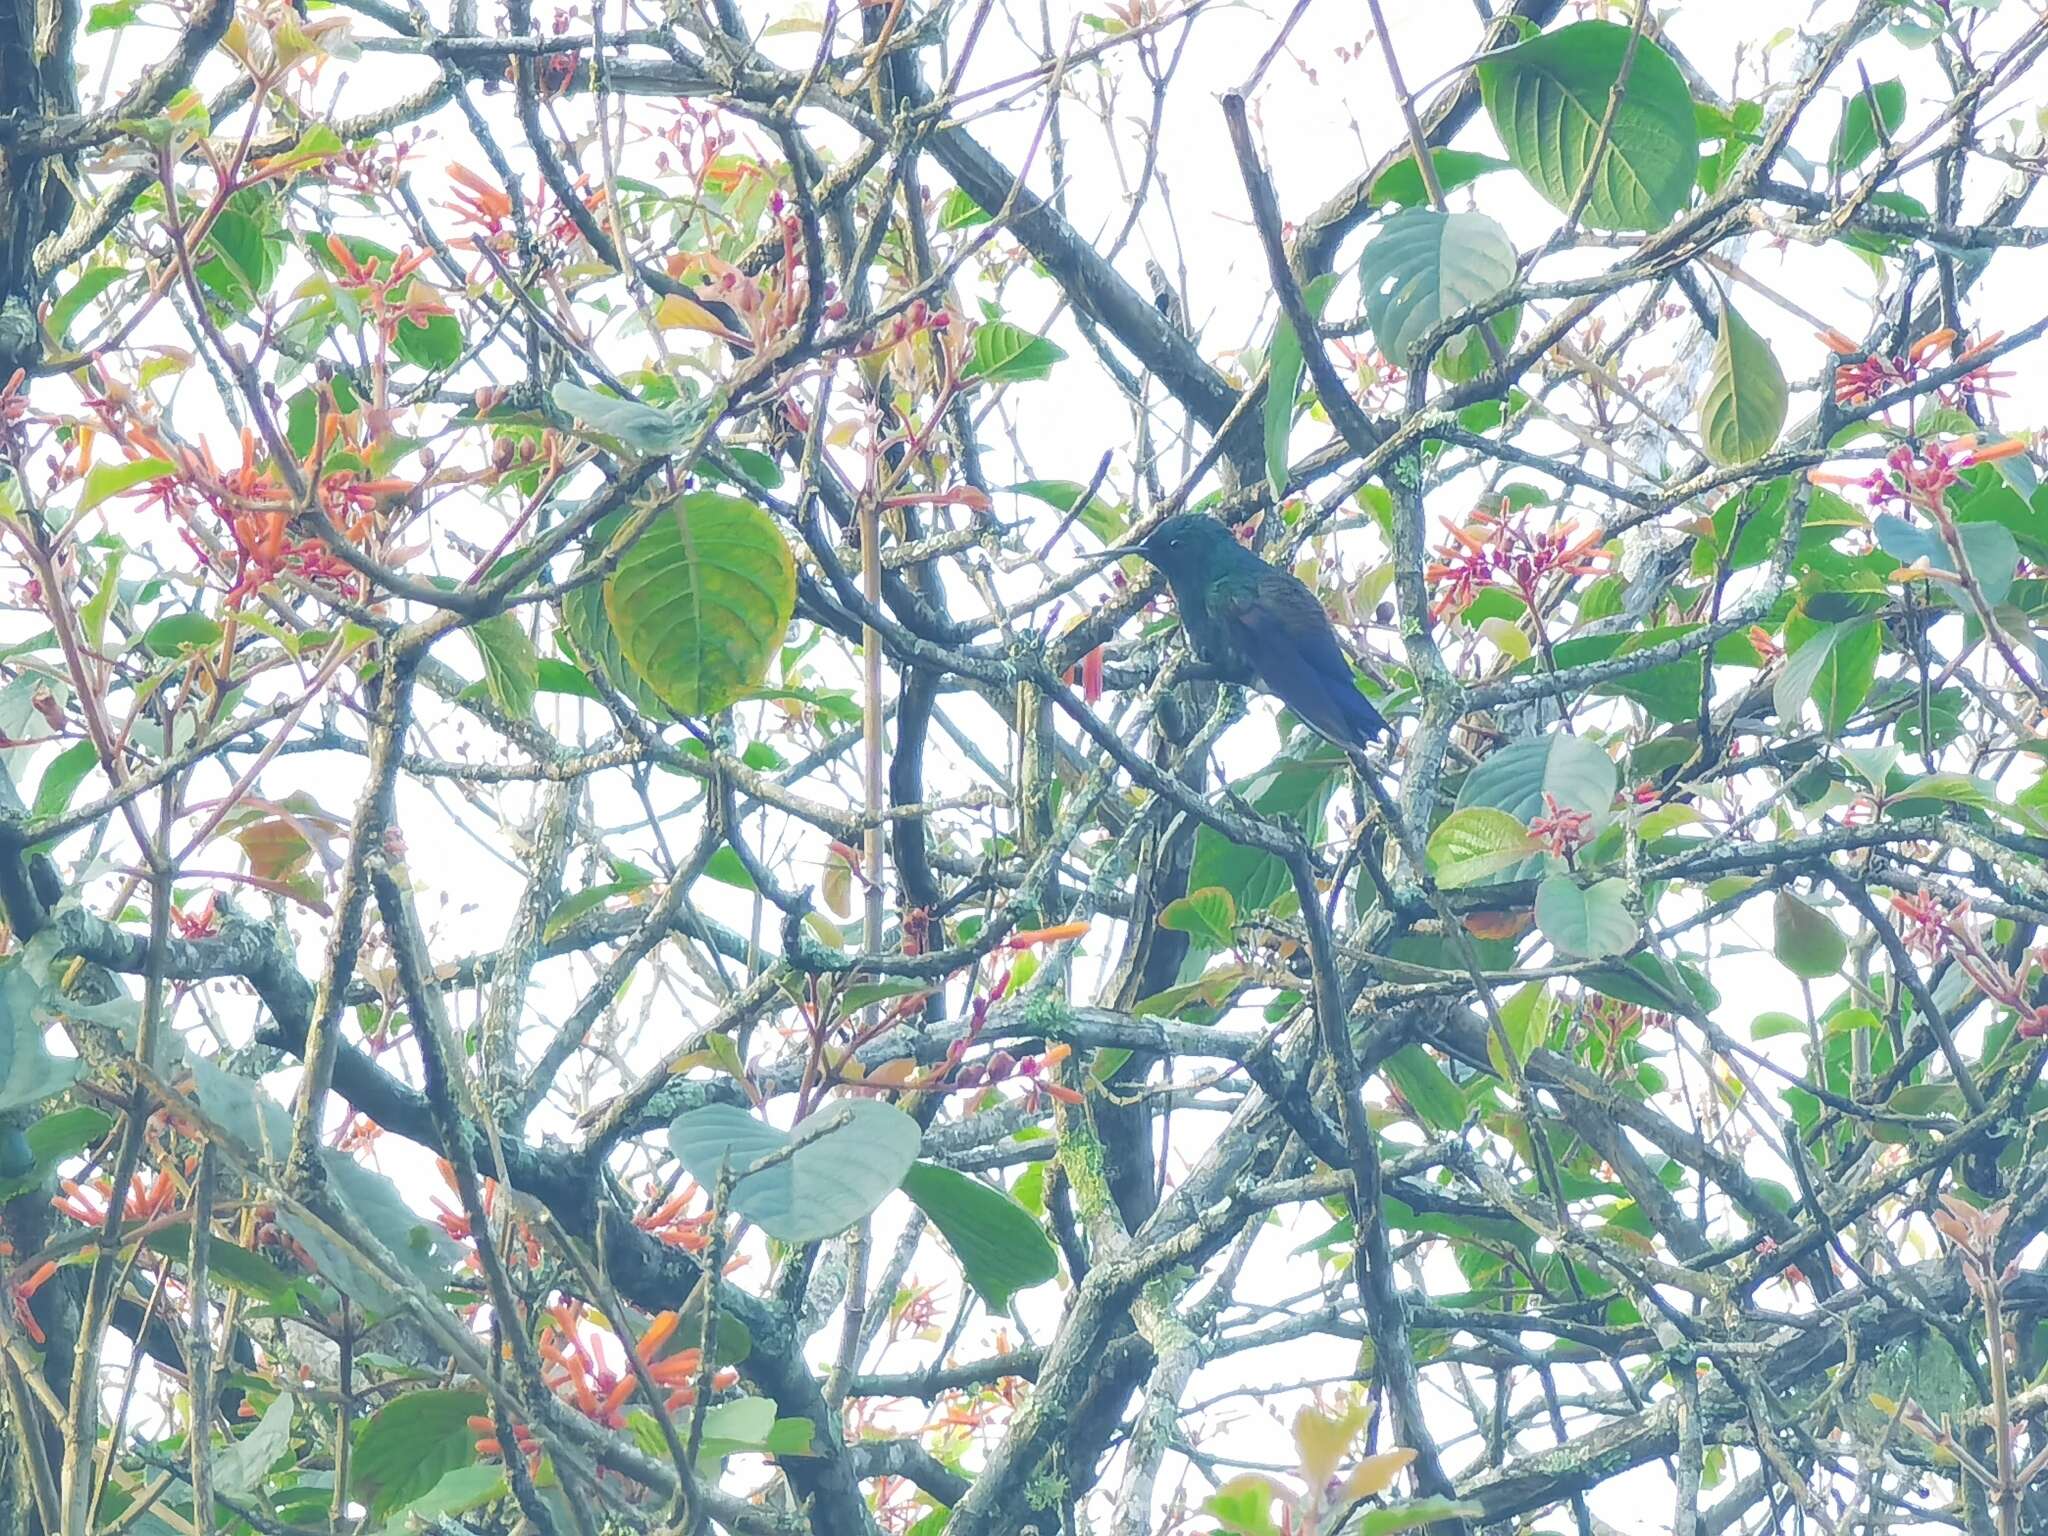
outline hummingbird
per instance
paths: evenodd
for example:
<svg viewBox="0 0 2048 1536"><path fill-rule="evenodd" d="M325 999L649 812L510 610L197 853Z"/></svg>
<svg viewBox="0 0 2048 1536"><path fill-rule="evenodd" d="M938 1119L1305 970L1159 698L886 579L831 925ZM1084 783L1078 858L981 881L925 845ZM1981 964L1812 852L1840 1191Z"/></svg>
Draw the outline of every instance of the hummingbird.
<svg viewBox="0 0 2048 1536"><path fill-rule="evenodd" d="M1322 603L1298 577L1257 557L1221 521L1199 514L1182 514L1163 521L1142 543L1103 550L1098 558L1140 556L1164 574L1194 654L1226 681L1258 689L1280 700L1322 737L1343 748L1359 749L1390 728L1375 706L1360 691Z"/></svg>

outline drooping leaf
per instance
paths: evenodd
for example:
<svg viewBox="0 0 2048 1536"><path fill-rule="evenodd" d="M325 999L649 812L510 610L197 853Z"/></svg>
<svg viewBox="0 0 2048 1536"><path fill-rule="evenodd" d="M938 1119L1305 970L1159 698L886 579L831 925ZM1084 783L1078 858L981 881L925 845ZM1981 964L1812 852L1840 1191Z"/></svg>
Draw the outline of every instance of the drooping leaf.
<svg viewBox="0 0 2048 1536"><path fill-rule="evenodd" d="M1772 691L1782 730L1788 734L1797 728L1802 707L1810 699L1817 705L1825 731L1838 735L1867 697L1882 650L1882 628L1874 621L1823 626L1811 633L1786 657Z"/></svg>
<svg viewBox="0 0 2048 1536"><path fill-rule="evenodd" d="M1483 102L1513 164L1551 204L1567 210L1591 168L1594 174L1583 222L1595 229L1655 231L1668 223L1687 205L1697 174L1698 136L1693 103L1679 68L1652 39L1639 38L1605 152L1594 169L1594 154L1611 97L1631 48L1631 29L1609 22L1584 20L1483 58L1477 67Z"/></svg>
<svg viewBox="0 0 2048 1536"><path fill-rule="evenodd" d="M1523 823L1505 811L1485 806L1472 806L1452 812L1431 834L1426 853L1437 884L1446 891L1479 884L1526 861L1540 849Z"/></svg>
<svg viewBox="0 0 2048 1536"><path fill-rule="evenodd" d="M972 355L962 371L962 377L1000 385L1048 378L1054 365L1066 358L1066 352L1050 340L1027 331L1005 320L987 320L975 329L972 341Z"/></svg>
<svg viewBox="0 0 2048 1536"><path fill-rule="evenodd" d="M1158 921L1162 927L1188 934L1213 949L1227 949L1234 943L1237 912L1235 901L1228 890L1221 887L1204 887L1170 903L1161 911Z"/></svg>
<svg viewBox="0 0 2048 1536"><path fill-rule="evenodd" d="M468 628L481 660L486 688L494 704L510 719L522 721L532 719L539 682L539 657L527 632L514 612L503 612L474 623Z"/></svg>
<svg viewBox="0 0 2048 1536"><path fill-rule="evenodd" d="M1873 115L1871 99L1875 97L1885 136L1889 137L1904 119L1907 92L1901 79L1894 78L1876 84L1868 90L1857 90L1846 99L1829 158L1829 170L1837 175L1856 169L1879 148L1880 138L1876 125L1880 118Z"/></svg>
<svg viewBox="0 0 2048 1536"><path fill-rule="evenodd" d="M2005 602L2012 590L2020 550L2013 534L2002 522L1957 522L1955 531L1971 573L1986 603L1993 608ZM1878 515L1872 524L1881 549L1907 567L1924 560L1933 569L1960 575L1954 551L1937 530L1910 523L1892 512Z"/></svg>
<svg viewBox="0 0 2048 1536"><path fill-rule="evenodd" d="M1382 1070L1429 1129L1440 1132L1454 1130L1462 1123L1466 1108L1463 1094L1430 1054L1420 1045L1408 1045L1387 1058Z"/></svg>
<svg viewBox="0 0 2048 1536"><path fill-rule="evenodd" d="M213 1478L218 1491L236 1498L247 1498L261 1486L274 1463L289 1451L295 1399L288 1393L278 1393L246 1436L232 1440L213 1457Z"/></svg>
<svg viewBox="0 0 2048 1536"><path fill-rule="evenodd" d="M427 1494L449 1473L476 1463L476 1431L469 1427L468 1419L489 1413L488 1398L476 1390L426 1388L406 1392L389 1400L361 1426L350 1464L354 1489L368 1501L373 1517L381 1518Z"/></svg>
<svg viewBox="0 0 2048 1536"><path fill-rule="evenodd" d="M51 761L39 782L31 811L32 818L39 821L62 816L69 808L78 786L98 764L97 750L90 741L80 741L66 748Z"/></svg>
<svg viewBox="0 0 2048 1536"><path fill-rule="evenodd" d="M1390 206L1420 207L1428 205L1428 193L1413 152L1393 164L1374 181L1368 195L1368 202L1374 207ZM1511 163L1495 156L1453 149L1436 149L1429 155L1441 190L1448 193L1494 171L1509 169Z"/></svg>
<svg viewBox="0 0 2048 1536"><path fill-rule="evenodd" d="M623 557L604 587L604 607L623 659L671 709L688 718L716 714L763 680L780 647L796 601L795 567L787 544L769 514L750 503L722 493L701 491L677 497Z"/></svg>
<svg viewBox="0 0 2048 1536"><path fill-rule="evenodd" d="M1837 975L1847 958L1847 942L1831 918L1790 892L1780 891L1773 900L1774 951L1780 961L1797 976L1808 979L1820 979Z"/></svg>
<svg viewBox="0 0 2048 1536"><path fill-rule="evenodd" d="M158 479L177 474L176 467L165 459L150 457L126 462L97 464L86 473L77 510L81 514L98 506L111 497Z"/></svg>
<svg viewBox="0 0 2048 1536"><path fill-rule="evenodd" d="M29 1123L21 1135L31 1163L28 1168L0 1182L0 1200L10 1199L35 1187L52 1174L61 1163L105 1136L115 1123L109 1115L94 1107L80 1106L40 1116Z"/></svg>
<svg viewBox="0 0 2048 1536"><path fill-rule="evenodd" d="M61 1092L78 1077L83 1065L78 1059L53 1057L45 1041L45 1015L41 987L19 957L0 962L0 1112L37 1105Z"/></svg>
<svg viewBox="0 0 2048 1536"><path fill-rule="evenodd" d="M1784 374L1769 346L1731 305L1724 305L1707 385L1701 397L1700 422L1703 446L1714 463L1725 465L1745 464L1760 458L1776 445L1789 409L1789 391Z"/></svg>
<svg viewBox="0 0 2048 1536"><path fill-rule="evenodd" d="M1497 296L1513 284L1516 272L1516 253L1504 230L1494 220L1477 213L1446 214L1430 209L1409 209L1390 217L1359 259L1367 315L1380 350L1395 363L1405 366L1418 342L1450 317Z"/></svg>
<svg viewBox="0 0 2048 1536"><path fill-rule="evenodd" d="M733 1174L732 1206L777 1239L794 1243L810 1242L842 1232L874 1210L902 1182L915 1159L921 1139L918 1123L900 1110L873 1100L846 1100L825 1105L802 1129L803 1144L768 1168L748 1175L751 1166L790 1147L792 1136L731 1105L710 1105L681 1115L669 1127L669 1142L679 1161L705 1189L715 1189L728 1164Z"/></svg>
<svg viewBox="0 0 2048 1536"><path fill-rule="evenodd" d="M1007 1194L951 1169L924 1162L915 1163L902 1182L903 1191L926 1213L960 1262L968 1282L995 1314L1008 1316L1011 1295L1057 1277L1058 1256L1040 1224Z"/></svg>
<svg viewBox="0 0 2048 1536"><path fill-rule="evenodd" d="M1623 953L1635 944L1639 926L1627 906L1628 883L1618 878L1605 879L1583 887L1568 874L1558 873L1546 877L1538 887L1535 906L1537 926L1556 949L1575 958L1594 959Z"/></svg>
<svg viewBox="0 0 2048 1536"><path fill-rule="evenodd" d="M562 600L562 616L568 639L581 663L642 713L658 719L669 719L672 713L658 695L626 661L604 604L604 581L587 580L570 588ZM618 511L601 520L594 528L575 572L582 574L605 550L626 514Z"/></svg>
<svg viewBox="0 0 2048 1536"><path fill-rule="evenodd" d="M1268 350L1268 385L1263 407L1264 444L1268 486L1276 500L1284 494L1288 467L1288 447L1305 361L1302 344L1285 314L1278 319L1273 340ZM1302 295L1310 315L1319 318L1336 283L1335 274L1324 274L1307 284Z"/></svg>

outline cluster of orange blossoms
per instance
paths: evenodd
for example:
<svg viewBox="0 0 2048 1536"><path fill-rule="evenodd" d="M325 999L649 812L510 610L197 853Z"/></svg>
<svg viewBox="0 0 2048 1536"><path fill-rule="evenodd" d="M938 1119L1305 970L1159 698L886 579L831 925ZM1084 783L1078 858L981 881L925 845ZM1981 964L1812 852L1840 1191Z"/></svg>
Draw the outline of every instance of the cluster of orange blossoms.
<svg viewBox="0 0 2048 1536"><path fill-rule="evenodd" d="M581 1303L560 1301L547 1309L537 1347L547 1386L556 1396L594 1422L611 1429L625 1428L627 1407L638 1388L637 1374L623 1361L615 1368L605 1360L620 1348L616 1336L590 1326ZM680 1320L676 1311L657 1313L633 1350L655 1387L664 1391L663 1407L670 1414L695 1403L702 1364L702 1350L692 1347L663 1356L660 1351L675 1336ZM467 1422L478 1435L476 1446L479 1455L501 1456L505 1453L493 1419L478 1415ZM539 1445L528 1429L514 1426L519 1451L538 1470ZM710 1380L714 1390L726 1390L738 1380L738 1371L728 1366L715 1372ZM611 1339L611 1345L600 1350L600 1339Z"/></svg>

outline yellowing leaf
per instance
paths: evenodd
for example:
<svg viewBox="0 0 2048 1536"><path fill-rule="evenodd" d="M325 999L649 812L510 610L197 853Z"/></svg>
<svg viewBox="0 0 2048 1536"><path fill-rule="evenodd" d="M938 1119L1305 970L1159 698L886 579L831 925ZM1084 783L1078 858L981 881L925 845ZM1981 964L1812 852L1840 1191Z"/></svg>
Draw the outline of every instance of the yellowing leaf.
<svg viewBox="0 0 2048 1536"><path fill-rule="evenodd" d="M1303 1474L1311 1487L1321 1488L1334 1476L1346 1453L1371 1416L1370 1408L1357 1403L1340 1416L1332 1417L1313 1407L1304 1407L1294 1416L1293 1431Z"/></svg>
<svg viewBox="0 0 2048 1536"><path fill-rule="evenodd" d="M1397 1448L1368 1457L1355 1465L1343 1488L1342 1500L1353 1501L1374 1496L1386 1491L1400 1471L1413 1461L1417 1453L1411 1448Z"/></svg>
<svg viewBox="0 0 2048 1536"><path fill-rule="evenodd" d="M662 298L655 309L655 324L662 329L682 329L700 331L723 337L732 336L732 330L706 307L686 295L672 294Z"/></svg>

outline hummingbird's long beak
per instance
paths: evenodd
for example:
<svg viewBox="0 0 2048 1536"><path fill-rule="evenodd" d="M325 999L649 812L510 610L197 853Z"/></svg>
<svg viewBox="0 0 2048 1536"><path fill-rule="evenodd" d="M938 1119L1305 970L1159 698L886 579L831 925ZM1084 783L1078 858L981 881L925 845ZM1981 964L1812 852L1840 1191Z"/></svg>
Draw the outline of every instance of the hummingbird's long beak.
<svg viewBox="0 0 2048 1536"><path fill-rule="evenodd" d="M1129 557L1150 558L1148 551L1141 544L1111 547L1080 557L1083 564L1105 563L1111 560Z"/></svg>

